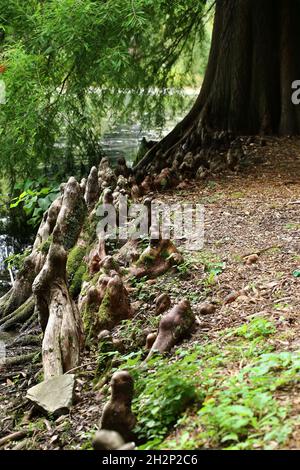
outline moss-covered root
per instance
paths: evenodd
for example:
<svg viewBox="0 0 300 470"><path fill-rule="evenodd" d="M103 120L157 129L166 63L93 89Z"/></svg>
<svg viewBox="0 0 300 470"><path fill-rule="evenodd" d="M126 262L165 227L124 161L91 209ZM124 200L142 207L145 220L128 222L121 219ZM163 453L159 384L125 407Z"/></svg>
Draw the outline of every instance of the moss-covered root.
<svg viewBox="0 0 300 470"><path fill-rule="evenodd" d="M88 289L85 300L81 304L81 310L84 321L85 332L88 339L96 337L101 330L106 329L110 329L122 321L131 317L132 313L127 291L123 284L122 280L119 275L115 274L110 275L112 276L102 275L99 279L96 286L92 286Z"/></svg>
<svg viewBox="0 0 300 470"><path fill-rule="evenodd" d="M86 203L85 203L80 185L72 176L68 181L64 188L61 210L60 210L55 227L53 231L53 242L62 244L65 250L70 250L75 245L77 241L83 226L87 211Z"/></svg>
<svg viewBox="0 0 300 470"><path fill-rule="evenodd" d="M163 353L170 351L173 346L190 333L195 323L195 316L191 308L191 306L188 300L182 300L181 302L163 316L160 322L158 335L149 353L148 358L156 351Z"/></svg>
<svg viewBox="0 0 300 470"><path fill-rule="evenodd" d="M134 381L130 374L126 371L118 371L113 374L111 381L111 398L104 408L100 423L100 428L118 432L126 442L132 441L134 438L133 430L135 426L136 422L135 416L132 412L131 407L134 391Z"/></svg>
<svg viewBox="0 0 300 470"><path fill-rule="evenodd" d="M25 332L26 331L32 328L37 325L38 325L38 313L35 309L33 313L24 323L23 323L19 331L19 333Z"/></svg>
<svg viewBox="0 0 300 470"><path fill-rule="evenodd" d="M32 295L26 302L13 312L5 317L0 321L0 327L2 331L6 331L12 329L17 325L18 325L22 324L31 317L34 311L34 299Z"/></svg>
<svg viewBox="0 0 300 470"><path fill-rule="evenodd" d="M4 362L0 367L10 367L24 364L30 362L34 359L38 358L40 353L36 352L28 354L12 357L10 357L6 358Z"/></svg>
<svg viewBox="0 0 300 470"><path fill-rule="evenodd" d="M178 251L174 244L169 240L158 239L160 240L152 240L150 244L142 254L134 266L130 270L130 276L139 278L144 277L154 278L168 271L173 266L180 264L182 261L182 255Z"/></svg>
<svg viewBox="0 0 300 470"><path fill-rule="evenodd" d="M88 248L85 242L82 239L70 252L68 256L67 263L67 277L70 288L70 293L73 298L77 298L81 291L82 284L85 278L87 278L87 273L88 269L86 259L85 261L85 256Z"/></svg>
<svg viewBox="0 0 300 470"><path fill-rule="evenodd" d="M91 211L95 206L97 201L98 201L100 194L100 188L98 178L98 171L96 167L92 167L86 185L84 198L89 211Z"/></svg>
<svg viewBox="0 0 300 470"><path fill-rule="evenodd" d="M33 291L35 296L37 309L39 313L44 334L42 349L44 376L46 379L56 375L60 375L79 365L80 351L83 341L83 328L79 312L68 291L66 276L66 267L67 255L66 251L62 245L54 241L62 238L56 233L44 266L38 277L35 280L33 284Z"/></svg>
<svg viewBox="0 0 300 470"><path fill-rule="evenodd" d="M114 275L109 281L105 290L105 294L101 303L98 313L98 327L101 331L101 329L115 326L123 320L130 318L132 313L127 291L119 275Z"/></svg>
<svg viewBox="0 0 300 470"><path fill-rule="evenodd" d="M16 346L38 345L42 344L41 343L41 336L37 335L23 335L15 339L7 345L7 348L13 348Z"/></svg>

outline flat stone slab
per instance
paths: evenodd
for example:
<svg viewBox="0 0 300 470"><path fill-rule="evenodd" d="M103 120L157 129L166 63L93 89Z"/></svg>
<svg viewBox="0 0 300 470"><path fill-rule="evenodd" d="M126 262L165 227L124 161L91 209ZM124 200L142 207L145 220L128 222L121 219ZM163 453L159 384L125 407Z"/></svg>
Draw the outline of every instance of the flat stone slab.
<svg viewBox="0 0 300 470"><path fill-rule="evenodd" d="M34 403L40 408L49 414L56 416L67 414L73 402L75 383L75 374L66 374L49 379L29 389L26 396L30 401Z"/></svg>

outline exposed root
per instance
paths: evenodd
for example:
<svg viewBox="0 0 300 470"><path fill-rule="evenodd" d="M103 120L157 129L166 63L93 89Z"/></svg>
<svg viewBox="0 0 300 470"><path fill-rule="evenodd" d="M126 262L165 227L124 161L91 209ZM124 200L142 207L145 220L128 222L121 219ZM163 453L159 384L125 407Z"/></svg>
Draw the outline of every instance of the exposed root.
<svg viewBox="0 0 300 470"><path fill-rule="evenodd" d="M25 259L23 267L18 274L13 287L5 296L0 299L0 317L6 316L18 309L32 294L32 284L36 275L40 272L46 257L47 248L47 243L55 225L61 206L62 198L60 197L53 202L49 209L45 214L39 228L33 247L31 254Z"/></svg>
<svg viewBox="0 0 300 470"><path fill-rule="evenodd" d="M115 372L111 380L111 397L109 402L104 407L100 425L101 429L115 431L119 433L126 442L133 440L134 436L133 433L133 429L136 423L136 419L131 410L131 403L133 398L134 388L134 381L127 371Z"/></svg>
<svg viewBox="0 0 300 470"><path fill-rule="evenodd" d="M86 203L89 210L92 210L94 207L99 198L100 194L100 189L98 179L98 171L96 167L92 167L86 185L84 198Z"/></svg>
<svg viewBox="0 0 300 470"><path fill-rule="evenodd" d="M32 434L33 431L28 429L23 429L23 430L12 433L0 439L0 447L2 447L10 442L20 440L24 438L30 434Z"/></svg>
<svg viewBox="0 0 300 470"><path fill-rule="evenodd" d="M22 336L17 338L13 341L10 343L9 343L7 347L10 348L17 346L39 345L41 344L41 337L37 335L24 335Z"/></svg>
<svg viewBox="0 0 300 470"><path fill-rule="evenodd" d="M31 316L28 319L22 326L20 329L20 333L24 332L25 331L30 330L33 326L38 324L38 312L35 310Z"/></svg>
<svg viewBox="0 0 300 470"><path fill-rule="evenodd" d="M39 352L36 352L28 354L12 357L9 357L5 359L5 361L3 365L5 367L11 367L24 364L29 362L33 360L35 358L37 358L40 353Z"/></svg>
<svg viewBox="0 0 300 470"><path fill-rule="evenodd" d="M109 329L116 325L121 321L130 318L132 313L127 291L123 284L121 277L117 273L113 272L110 276L104 274L99 279L96 286L91 286L88 290L85 298L81 303L81 310L83 315L85 328L88 338L97 336L100 331L104 329Z"/></svg>
<svg viewBox="0 0 300 470"><path fill-rule="evenodd" d="M81 319L77 308L70 295L67 287L66 274L66 265L67 255L63 246L54 240L52 244L45 264L41 272L34 282L33 289L35 295L37 308L39 312L41 323L45 330L42 347L44 378L47 379L53 376L60 375L78 365L81 345L83 340L83 335ZM62 237L56 231L55 235L59 240Z"/></svg>
<svg viewBox="0 0 300 470"><path fill-rule="evenodd" d="M182 261L182 256L171 241L161 239L159 240L151 240L150 244L142 254L135 264L130 270L130 276L138 278L141 278L146 276L150 278L154 278L163 274L168 271L171 267L181 263Z"/></svg>
<svg viewBox="0 0 300 470"><path fill-rule="evenodd" d="M32 315L34 311L34 299L32 295L28 300L25 301L23 305L22 305L17 309L9 315L8 315L2 319L0 323L1 327L0 328L2 331L6 331L15 327L16 325L24 323L24 321L28 320Z"/></svg>
<svg viewBox="0 0 300 470"><path fill-rule="evenodd" d="M195 316L188 300L183 300L161 318L158 335L151 348L148 358L150 358L155 351L162 353L168 352L180 340L190 332L195 322Z"/></svg>

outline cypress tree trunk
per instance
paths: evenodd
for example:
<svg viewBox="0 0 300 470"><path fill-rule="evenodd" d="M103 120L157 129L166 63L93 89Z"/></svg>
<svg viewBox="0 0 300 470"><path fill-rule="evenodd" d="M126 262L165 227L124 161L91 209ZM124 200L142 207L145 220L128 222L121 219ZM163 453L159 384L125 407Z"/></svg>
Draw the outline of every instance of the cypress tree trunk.
<svg viewBox="0 0 300 470"><path fill-rule="evenodd" d="M217 0L211 49L204 81L199 95L189 114L177 125L173 131L147 153L137 166L136 170L144 169L157 157L166 161L180 147L187 151L195 152L207 145L207 134L211 136L224 130L228 135L283 134L300 134L300 106L293 105L291 100L292 90L291 85L294 80L300 79L300 39L298 21L300 17L300 0Z"/></svg>

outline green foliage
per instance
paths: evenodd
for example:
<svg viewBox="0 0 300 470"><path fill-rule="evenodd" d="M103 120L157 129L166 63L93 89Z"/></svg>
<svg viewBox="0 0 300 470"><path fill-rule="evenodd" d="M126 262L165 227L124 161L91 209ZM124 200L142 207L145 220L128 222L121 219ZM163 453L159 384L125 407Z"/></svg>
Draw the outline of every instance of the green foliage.
<svg viewBox="0 0 300 470"><path fill-rule="evenodd" d="M163 448L178 448L182 445L184 449L192 449L209 445L213 447L233 449L252 449L256 448L271 449L285 443L291 432L295 423L292 419L288 418L289 410L288 404L284 406L276 398L275 391L299 381L300 353L280 352L270 352L270 347L264 338L276 332L275 326L267 319L262 318L253 320L248 324L233 330L224 331L221 351L217 344L201 347L197 347L200 375L199 379L206 398L196 417L185 416L178 424L183 428L177 439L168 441L162 444ZM240 369L239 364L246 359L248 364Z"/></svg>
<svg viewBox="0 0 300 470"><path fill-rule="evenodd" d="M186 277L191 274L193 270L198 270L200 265L202 265L205 275L205 276L202 282L203 286L208 289L213 286L216 282L217 276L223 272L225 268L225 263L221 262L218 257L212 253L205 251L199 251L201 252L194 253L192 257L185 253L184 261L176 267L182 278Z"/></svg>
<svg viewBox="0 0 300 470"><path fill-rule="evenodd" d="M169 99L169 90L191 83L194 72L192 65L195 51L199 62L200 44L204 37L205 2L197 0L182 0L178 2L167 2L163 0L110 0L103 2L96 0L31 0L27 1L9 0L0 4L0 24L5 32L0 59L7 67L3 76L6 86L7 102L0 116L1 169L13 177L40 174L42 170L49 176L67 174L80 169L80 161L90 166L98 161L101 150L98 143L101 135L102 117L107 118L109 109L116 119L125 112L129 115L138 110L140 117L156 118L157 123L162 123L164 106ZM158 95L152 95L155 87Z"/></svg>
<svg viewBox="0 0 300 470"><path fill-rule="evenodd" d="M168 365L168 361L158 356L154 357L147 362L148 367L139 372L136 385L136 397L133 403L133 409L137 416L137 423L136 431L140 439L148 442L145 448L150 448L157 444L165 436L171 425L175 423L183 411L198 398L195 385L196 383L197 363L195 361L196 356L192 354L180 357L182 359Z"/></svg>
<svg viewBox="0 0 300 470"><path fill-rule="evenodd" d="M135 395L132 407L137 416L137 425L136 430L142 449L195 449L208 446L216 448L245 449L253 449L257 448L270 449L285 443L292 431L295 421L289 414L289 404L284 405L277 398L277 390L299 382L300 357L298 352L276 352L266 338L277 333L274 325L268 318L254 318L247 324L221 333L215 341L194 345L187 349L179 349L172 359L155 356L146 363L141 362L142 352L131 353L124 357L118 356L118 368L129 370L135 380ZM177 429L176 438L163 440L173 425Z"/></svg>
<svg viewBox="0 0 300 470"><path fill-rule="evenodd" d="M223 383L221 389L214 397L207 400L199 412L200 420L207 430L201 435L202 439L208 438L223 445L229 443L231 449L251 449L255 445L267 449L271 449L279 444L284 444L292 429L291 422L287 421L288 407L282 405L274 398L274 393L278 388L299 380L300 358L298 353L276 353L264 354L255 361L244 368L231 378L227 378Z"/></svg>
<svg viewBox="0 0 300 470"><path fill-rule="evenodd" d="M63 243L65 250L69 250L74 247L75 244L79 235L86 216L87 209L83 199L79 199L74 209L70 215L66 218L65 223L66 228L63 239Z"/></svg>
<svg viewBox="0 0 300 470"><path fill-rule="evenodd" d="M17 191L21 194L11 200L10 208L13 209L21 205L28 219L28 223L34 226L39 224L45 211L47 211L51 204L59 196L59 188L40 187L41 181L26 180L25 183L15 185L15 191Z"/></svg>
<svg viewBox="0 0 300 470"><path fill-rule="evenodd" d="M85 277L87 273L87 263L83 260L87 250L86 246L76 245L70 252L68 256L67 263L67 268L66 266L68 279L70 286L70 292L73 297L77 297L80 293L82 284Z"/></svg>
<svg viewBox="0 0 300 470"><path fill-rule="evenodd" d="M16 269L14 270L19 271L23 268L24 264L24 261L29 254L31 253L31 249L28 248L21 253L18 253L12 254L5 259L5 263L9 270L10 269Z"/></svg>
<svg viewBox="0 0 300 470"><path fill-rule="evenodd" d="M260 317L259 317L252 320L251 323L243 325L235 331L235 334L251 340L258 337L266 337L276 332L276 329L274 325L270 320Z"/></svg>
<svg viewBox="0 0 300 470"><path fill-rule="evenodd" d="M129 320L123 320L118 328L118 338L121 339L125 346L126 350L136 349L140 348L144 346L146 341L144 330L149 328L154 330L158 328L161 317L160 315L158 316L150 316L144 317L140 319L135 319L135 321Z"/></svg>
<svg viewBox="0 0 300 470"><path fill-rule="evenodd" d="M45 255L47 255L49 251L51 244L53 240L53 235L50 235L41 245L39 248L39 251Z"/></svg>

